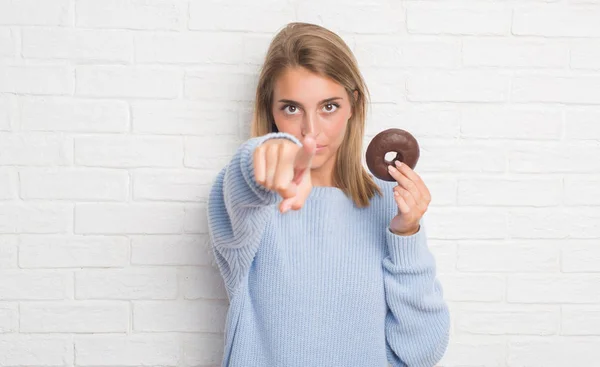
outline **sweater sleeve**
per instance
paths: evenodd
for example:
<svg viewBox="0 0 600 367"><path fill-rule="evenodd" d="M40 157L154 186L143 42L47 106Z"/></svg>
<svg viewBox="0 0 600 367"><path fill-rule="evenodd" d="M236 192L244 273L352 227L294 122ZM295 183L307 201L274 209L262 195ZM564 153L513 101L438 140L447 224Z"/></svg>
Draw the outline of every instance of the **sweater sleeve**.
<svg viewBox="0 0 600 367"><path fill-rule="evenodd" d="M386 348L388 360L393 367L407 366L414 367L432 367L444 356L449 340L450 318L448 308L444 300L441 284L436 278L436 269L434 257L428 249L425 229L423 219L419 231L411 236L401 236L394 234L388 227L386 236L388 255L383 262L385 291L388 308L385 322Z"/></svg>
<svg viewBox="0 0 600 367"><path fill-rule="evenodd" d="M239 284L247 273L256 253L269 217L273 212L272 205L278 203L281 198L276 192L265 188L256 182L254 175L253 157L255 149L261 144L269 139L278 138L285 138L301 146L300 141L291 134L276 132L249 139L240 146L226 166L219 172L213 184L209 195L207 209L209 235L212 249L218 266L224 281L229 297L233 296Z"/></svg>

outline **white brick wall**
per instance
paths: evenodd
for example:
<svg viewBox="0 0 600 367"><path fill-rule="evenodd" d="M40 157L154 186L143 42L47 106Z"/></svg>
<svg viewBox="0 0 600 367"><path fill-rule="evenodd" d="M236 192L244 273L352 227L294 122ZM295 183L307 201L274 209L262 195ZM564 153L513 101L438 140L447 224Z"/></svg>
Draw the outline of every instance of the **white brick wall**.
<svg viewBox="0 0 600 367"><path fill-rule="evenodd" d="M453 316L451 344L440 366L557 367L600 366L600 81L600 0L471 1L467 0L282 1L150 0L0 0L0 366L219 366L228 300L209 246L205 208L210 183L241 141L246 140L257 71L272 35L285 23L296 20L320 23L339 33L354 50L373 97L365 141L388 126L411 130L420 141L423 155L417 168L434 194L428 215L430 242Z"/></svg>

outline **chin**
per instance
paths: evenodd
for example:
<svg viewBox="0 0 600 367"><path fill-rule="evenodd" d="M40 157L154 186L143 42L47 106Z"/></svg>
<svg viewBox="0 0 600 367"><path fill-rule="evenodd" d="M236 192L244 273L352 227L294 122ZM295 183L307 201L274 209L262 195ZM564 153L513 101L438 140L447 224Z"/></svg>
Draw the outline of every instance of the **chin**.
<svg viewBox="0 0 600 367"><path fill-rule="evenodd" d="M329 160L329 156L315 156L312 161L312 169L319 169Z"/></svg>

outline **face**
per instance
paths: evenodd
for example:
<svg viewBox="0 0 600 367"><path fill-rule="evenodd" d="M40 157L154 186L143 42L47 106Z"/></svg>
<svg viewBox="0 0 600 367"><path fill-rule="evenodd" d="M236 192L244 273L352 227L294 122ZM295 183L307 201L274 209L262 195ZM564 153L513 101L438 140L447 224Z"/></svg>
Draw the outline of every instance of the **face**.
<svg viewBox="0 0 600 367"><path fill-rule="evenodd" d="M301 140L305 134L313 134L317 143L317 150L313 162L313 169L318 169L328 165L331 169L334 162L335 155L343 140L348 121L351 116L351 105L349 97L344 87L330 79L313 73L303 68L289 68L275 81L272 111L276 125L279 131L289 133Z"/></svg>

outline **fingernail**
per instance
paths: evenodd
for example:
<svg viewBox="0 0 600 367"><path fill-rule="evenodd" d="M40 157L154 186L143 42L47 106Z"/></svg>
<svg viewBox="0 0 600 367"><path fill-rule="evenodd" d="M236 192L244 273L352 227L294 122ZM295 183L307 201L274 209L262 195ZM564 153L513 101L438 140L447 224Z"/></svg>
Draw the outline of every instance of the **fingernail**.
<svg viewBox="0 0 600 367"><path fill-rule="evenodd" d="M395 163L397 167L401 167L402 163L401 161L396 160Z"/></svg>
<svg viewBox="0 0 600 367"><path fill-rule="evenodd" d="M391 171L395 172L396 170L396 168L391 165L388 165L388 170Z"/></svg>

